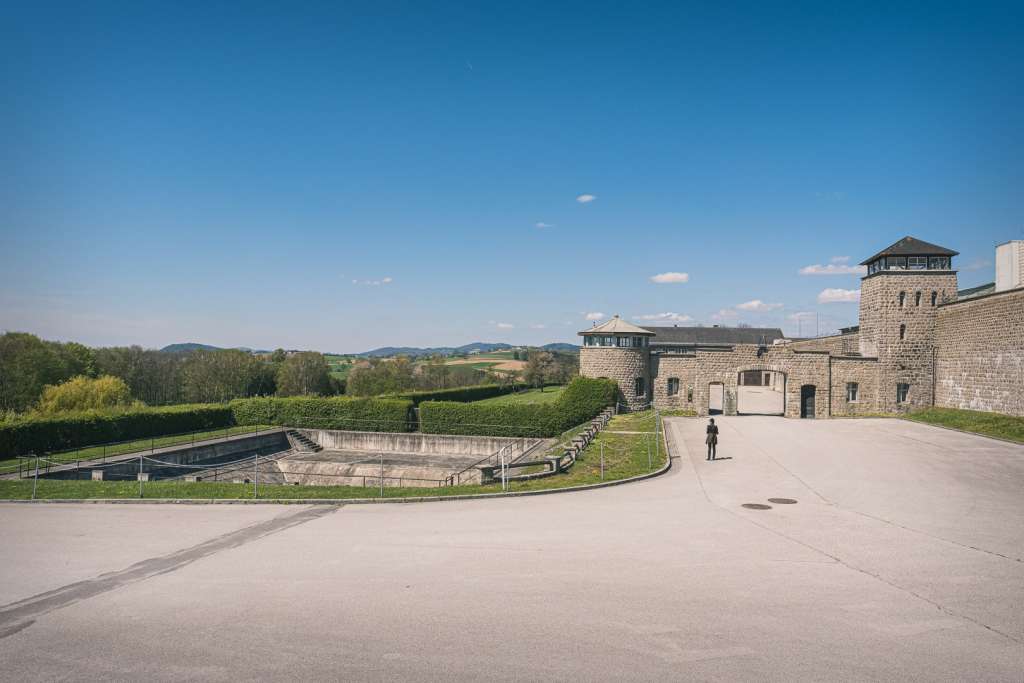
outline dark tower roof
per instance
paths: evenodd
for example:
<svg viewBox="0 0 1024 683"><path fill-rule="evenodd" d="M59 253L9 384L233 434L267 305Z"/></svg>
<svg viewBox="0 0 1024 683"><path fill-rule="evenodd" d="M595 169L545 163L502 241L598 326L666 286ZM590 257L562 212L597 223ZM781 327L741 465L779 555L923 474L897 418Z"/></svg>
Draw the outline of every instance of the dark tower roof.
<svg viewBox="0 0 1024 683"><path fill-rule="evenodd" d="M859 264L867 265L879 258L885 256L958 256L958 252L917 239L911 236L907 236Z"/></svg>
<svg viewBox="0 0 1024 683"><path fill-rule="evenodd" d="M643 329L655 334L652 345L670 344L689 345L761 344L759 343L772 344L775 340L785 338L780 328L711 327L689 326L678 327L652 326Z"/></svg>

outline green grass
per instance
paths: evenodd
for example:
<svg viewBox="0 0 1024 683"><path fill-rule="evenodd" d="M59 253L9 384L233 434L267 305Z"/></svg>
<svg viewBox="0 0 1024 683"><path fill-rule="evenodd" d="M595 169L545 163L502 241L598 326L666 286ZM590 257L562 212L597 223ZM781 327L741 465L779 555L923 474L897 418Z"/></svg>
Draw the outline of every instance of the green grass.
<svg viewBox="0 0 1024 683"><path fill-rule="evenodd" d="M604 482L627 478L647 473L664 465L666 458L663 442L656 449L653 434L615 434L601 433L579 457L569 472L535 480L508 482L508 491L552 490L601 482L601 446L604 446ZM253 497L253 485L210 482L157 481L144 483L144 497L168 499L248 499ZM38 480L37 499L54 499L138 498L138 482ZM259 492L260 499L313 499L376 498L381 494L378 487L260 485ZM384 487L385 498L448 496L502 492L500 484L436 488ZM0 480L0 499L29 499L32 492L32 480Z"/></svg>
<svg viewBox="0 0 1024 683"><path fill-rule="evenodd" d="M614 416L606 429L614 431L636 431L653 432L655 416L653 410L637 411ZM685 410L677 410L673 411L661 411L659 415L663 417L684 416L695 416L696 412Z"/></svg>
<svg viewBox="0 0 1024 683"><path fill-rule="evenodd" d="M105 446L95 446L46 454L47 459L61 463L97 459L157 448L184 444L221 437L264 431L273 427L261 426L236 426L186 434L142 439ZM0 460L0 475L18 471L18 458ZM23 461L23 468L26 462L31 466L31 461Z"/></svg>
<svg viewBox="0 0 1024 683"><path fill-rule="evenodd" d="M484 404L522 405L529 404L547 404L556 401L561 395L565 388L564 386L557 386L555 387L548 387L542 390L538 389L532 389L481 400L473 403Z"/></svg>
<svg viewBox="0 0 1024 683"><path fill-rule="evenodd" d="M905 415L906 419L923 423L958 429L983 435L992 436L1024 443L1024 417L1017 417L996 413L946 408L928 408Z"/></svg>

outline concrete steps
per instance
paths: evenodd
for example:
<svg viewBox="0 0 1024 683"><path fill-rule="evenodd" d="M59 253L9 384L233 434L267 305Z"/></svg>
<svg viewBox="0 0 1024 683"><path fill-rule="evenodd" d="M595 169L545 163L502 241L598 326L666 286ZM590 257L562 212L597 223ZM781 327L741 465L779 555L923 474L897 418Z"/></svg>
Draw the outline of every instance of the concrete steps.
<svg viewBox="0 0 1024 683"><path fill-rule="evenodd" d="M312 453L319 452L323 450L321 446L296 430L287 430L286 435L294 450L299 453Z"/></svg>

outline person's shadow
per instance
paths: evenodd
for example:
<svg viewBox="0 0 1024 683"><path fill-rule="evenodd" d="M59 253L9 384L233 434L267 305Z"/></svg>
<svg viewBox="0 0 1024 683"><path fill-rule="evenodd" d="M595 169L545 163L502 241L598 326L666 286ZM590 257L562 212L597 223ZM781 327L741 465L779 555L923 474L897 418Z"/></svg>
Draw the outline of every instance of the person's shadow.
<svg viewBox="0 0 1024 683"><path fill-rule="evenodd" d="M721 457L716 457L711 460L713 461L726 460L733 459L733 457L731 456L725 456Z"/></svg>

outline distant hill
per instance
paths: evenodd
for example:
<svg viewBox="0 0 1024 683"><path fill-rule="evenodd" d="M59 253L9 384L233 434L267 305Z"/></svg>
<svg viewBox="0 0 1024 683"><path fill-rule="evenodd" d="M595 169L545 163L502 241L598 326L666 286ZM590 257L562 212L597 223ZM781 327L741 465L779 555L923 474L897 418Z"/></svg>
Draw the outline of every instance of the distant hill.
<svg viewBox="0 0 1024 683"><path fill-rule="evenodd" d="M541 347L542 349L550 351L577 352L581 348L577 345L566 343L549 343Z"/></svg>
<svg viewBox="0 0 1024 683"><path fill-rule="evenodd" d="M366 357L386 357L400 355L404 355L412 357L436 355L448 356L458 353L483 353L514 348L512 345L504 343L493 343L476 342L458 347L382 347L355 355Z"/></svg>
<svg viewBox="0 0 1024 683"><path fill-rule="evenodd" d="M221 350L221 347L198 343L188 342L190 343L177 343L168 345L162 348L161 351L175 353L186 352L190 352L198 350Z"/></svg>

